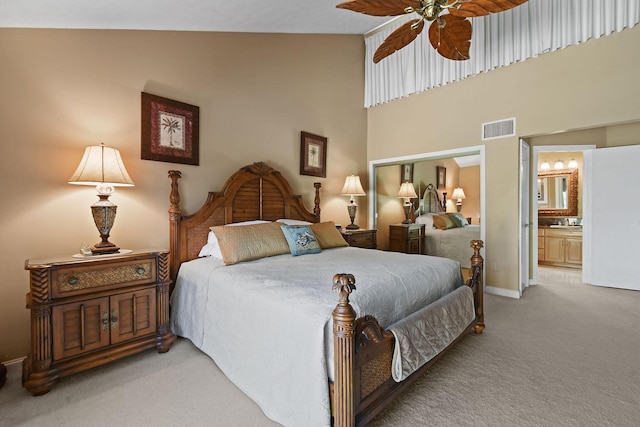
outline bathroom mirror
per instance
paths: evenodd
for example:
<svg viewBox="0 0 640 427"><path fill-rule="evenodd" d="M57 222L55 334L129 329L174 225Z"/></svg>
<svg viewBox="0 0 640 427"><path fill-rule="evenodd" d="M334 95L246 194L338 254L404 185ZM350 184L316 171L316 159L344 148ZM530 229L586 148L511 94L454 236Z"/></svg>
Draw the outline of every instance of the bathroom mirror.
<svg viewBox="0 0 640 427"><path fill-rule="evenodd" d="M538 205L538 216L576 216L578 213L578 205L577 201L578 193L578 169L561 169L563 170L543 171L539 171L537 183Z"/></svg>

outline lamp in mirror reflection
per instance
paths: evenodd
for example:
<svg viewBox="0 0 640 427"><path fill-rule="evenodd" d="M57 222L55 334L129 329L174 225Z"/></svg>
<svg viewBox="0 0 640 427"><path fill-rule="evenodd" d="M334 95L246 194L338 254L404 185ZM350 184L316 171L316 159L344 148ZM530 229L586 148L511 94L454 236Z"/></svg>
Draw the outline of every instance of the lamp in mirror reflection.
<svg viewBox="0 0 640 427"><path fill-rule="evenodd" d="M466 197L464 191L461 187L457 187L459 188L455 188L453 192L451 197L452 199L456 199L456 208L457 212L461 212L462 204L462 200L467 198Z"/></svg>
<svg viewBox="0 0 640 427"><path fill-rule="evenodd" d="M404 198L404 202L403 207L405 215L405 220L401 223L406 224L411 224L410 213L412 206L411 199L418 197L416 193L414 188L413 183L409 182L402 183L399 191L397 195L398 198Z"/></svg>
<svg viewBox="0 0 640 427"><path fill-rule="evenodd" d="M576 160L575 159L571 159L568 163L567 167L573 169L578 168L578 164Z"/></svg>
<svg viewBox="0 0 640 427"><path fill-rule="evenodd" d="M102 240L90 249L94 255L116 253L121 249L108 240L115 220L117 206L110 201L109 197L115 190L115 186L135 186L126 170L118 150L101 144L101 145L87 147L78 167L69 180L69 184L82 185L95 185L100 199L91 206L93 218Z"/></svg>
<svg viewBox="0 0 640 427"><path fill-rule="evenodd" d="M549 162L545 161L540 165L540 170L548 170L550 169L550 165Z"/></svg>
<svg viewBox="0 0 640 427"><path fill-rule="evenodd" d="M365 196L366 194L363 189L360 180L359 176L351 175L346 178L344 186L342 190L341 194L345 196L350 196L350 200L347 207L351 223L345 227L348 229L355 230L360 228L354 222L357 210L357 204L354 197L361 196Z"/></svg>
<svg viewBox="0 0 640 427"><path fill-rule="evenodd" d="M554 164L554 169L563 169L564 167L564 165L562 161L561 160L557 160Z"/></svg>

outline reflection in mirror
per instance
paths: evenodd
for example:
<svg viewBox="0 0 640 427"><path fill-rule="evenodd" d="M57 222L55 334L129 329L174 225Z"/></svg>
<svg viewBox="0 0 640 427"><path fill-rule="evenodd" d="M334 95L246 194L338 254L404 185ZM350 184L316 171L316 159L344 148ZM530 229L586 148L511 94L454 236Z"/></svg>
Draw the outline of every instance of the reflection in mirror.
<svg viewBox="0 0 640 427"><path fill-rule="evenodd" d="M538 205L538 214L544 216L576 216L578 212L577 194L578 192L578 169L562 169L564 170L544 171L539 171L537 183Z"/></svg>

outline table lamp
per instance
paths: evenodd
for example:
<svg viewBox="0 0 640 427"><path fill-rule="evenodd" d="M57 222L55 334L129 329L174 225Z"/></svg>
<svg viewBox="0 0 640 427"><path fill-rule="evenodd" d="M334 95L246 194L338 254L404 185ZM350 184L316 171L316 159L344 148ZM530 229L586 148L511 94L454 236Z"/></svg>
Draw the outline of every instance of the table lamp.
<svg viewBox="0 0 640 427"><path fill-rule="evenodd" d="M365 196L366 194L363 189L360 180L359 176L351 175L346 178L344 186L342 190L341 194L346 196L350 196L350 201L348 207L347 205L349 215L351 222L350 224L346 226L346 229L355 230L359 229L359 225L354 224L354 222L357 210L357 204L355 201L355 196Z"/></svg>
<svg viewBox="0 0 640 427"><path fill-rule="evenodd" d="M413 222L410 218L410 211L413 206L411 202L411 198L418 198L413 185L410 181L402 183L399 191L397 197L405 199L403 207L405 215L405 220L401 223L406 224L410 224Z"/></svg>
<svg viewBox="0 0 640 427"><path fill-rule="evenodd" d="M100 199L91 206L93 218L102 240L91 248L92 254L97 255L104 254L117 253L120 248L108 240L116 215L117 206L107 199L114 191L116 186L133 186L134 184L125 168L118 150L101 144L100 146L90 146L86 148L80 164L69 180L69 184L84 185L95 185Z"/></svg>
<svg viewBox="0 0 640 427"><path fill-rule="evenodd" d="M456 206L457 212L461 212L462 204L462 200L467 198L466 197L462 188L458 187L459 188L455 188L452 194L451 198L453 199L457 199L456 204Z"/></svg>

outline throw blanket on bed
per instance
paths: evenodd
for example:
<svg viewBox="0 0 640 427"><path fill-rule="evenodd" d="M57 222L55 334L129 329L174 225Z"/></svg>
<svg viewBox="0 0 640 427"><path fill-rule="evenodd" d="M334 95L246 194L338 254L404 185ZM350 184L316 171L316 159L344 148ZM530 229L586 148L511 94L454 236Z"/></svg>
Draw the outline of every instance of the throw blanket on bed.
<svg viewBox="0 0 640 427"><path fill-rule="evenodd" d="M281 255L225 266L222 261L211 258L198 259L182 264L172 297L172 331L190 340L213 359L224 374L260 406L268 417L286 426L329 426L331 421L328 378L332 378L333 358L332 312L338 301L338 293L332 290L332 278L335 273L350 273L355 275L357 289L351 296L352 305L359 315L369 314L375 316L383 327L390 325L446 295L463 284L459 263L448 259L346 247L324 250L320 253L299 256Z"/></svg>
<svg viewBox="0 0 640 427"><path fill-rule="evenodd" d="M473 291L467 286L463 286L437 301L392 325L388 329L395 335L395 345L392 366L392 375L395 381L399 382L405 379L430 360L436 356L457 338L475 318Z"/></svg>

